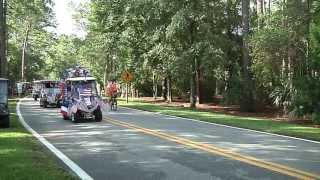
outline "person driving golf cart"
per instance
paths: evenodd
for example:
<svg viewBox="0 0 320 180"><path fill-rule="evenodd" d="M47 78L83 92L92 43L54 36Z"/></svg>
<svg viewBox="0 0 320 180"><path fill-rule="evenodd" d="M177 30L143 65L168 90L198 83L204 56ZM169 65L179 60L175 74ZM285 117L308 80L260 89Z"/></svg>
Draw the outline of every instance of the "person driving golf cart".
<svg viewBox="0 0 320 180"><path fill-rule="evenodd" d="M41 81L33 81L32 92L32 96L36 102L37 100L40 96L40 92L42 87L42 85Z"/></svg>
<svg viewBox="0 0 320 180"><path fill-rule="evenodd" d="M62 104L61 111L64 119L71 119L71 121L76 122L80 121L82 119L93 119L98 122L102 120L102 113L101 109L103 105L97 92L96 86L96 82L95 78L91 77L77 77L73 78L68 78L65 83L64 87L66 92L64 96L65 96Z"/></svg>
<svg viewBox="0 0 320 180"><path fill-rule="evenodd" d="M61 103L60 97L59 97L61 94L59 87L59 81L49 80L42 80L41 82L43 85L40 92L40 106L42 107L46 107L49 105L55 106L56 107L60 107Z"/></svg>

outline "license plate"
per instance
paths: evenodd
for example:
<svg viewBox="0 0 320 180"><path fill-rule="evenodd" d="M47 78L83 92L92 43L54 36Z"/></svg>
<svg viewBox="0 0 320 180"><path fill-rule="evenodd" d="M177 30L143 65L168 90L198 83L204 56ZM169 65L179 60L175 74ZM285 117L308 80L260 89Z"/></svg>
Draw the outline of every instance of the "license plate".
<svg viewBox="0 0 320 180"><path fill-rule="evenodd" d="M93 118L93 115L89 113L85 113L84 116L87 120L88 119Z"/></svg>

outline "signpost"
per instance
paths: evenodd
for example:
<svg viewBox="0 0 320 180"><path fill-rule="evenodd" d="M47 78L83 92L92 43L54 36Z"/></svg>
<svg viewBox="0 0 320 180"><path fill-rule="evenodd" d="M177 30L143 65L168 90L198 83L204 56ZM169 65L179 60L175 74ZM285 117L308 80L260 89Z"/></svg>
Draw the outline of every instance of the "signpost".
<svg viewBox="0 0 320 180"><path fill-rule="evenodd" d="M133 80L133 76L130 72L126 70L126 72L125 70L122 74L122 79L126 84L126 101L128 104L128 84Z"/></svg>

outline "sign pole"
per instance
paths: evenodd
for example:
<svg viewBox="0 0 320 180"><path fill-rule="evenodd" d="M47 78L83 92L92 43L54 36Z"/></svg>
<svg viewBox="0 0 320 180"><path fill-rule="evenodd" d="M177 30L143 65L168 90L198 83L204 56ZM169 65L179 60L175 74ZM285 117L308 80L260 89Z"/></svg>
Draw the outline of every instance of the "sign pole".
<svg viewBox="0 0 320 180"><path fill-rule="evenodd" d="M128 81L126 84L126 103L128 103Z"/></svg>
<svg viewBox="0 0 320 180"><path fill-rule="evenodd" d="M122 73L122 79L126 84L126 101L128 104L128 93L129 93L128 91L129 87L128 87L130 82L132 81L133 77L131 73L126 70L126 71Z"/></svg>

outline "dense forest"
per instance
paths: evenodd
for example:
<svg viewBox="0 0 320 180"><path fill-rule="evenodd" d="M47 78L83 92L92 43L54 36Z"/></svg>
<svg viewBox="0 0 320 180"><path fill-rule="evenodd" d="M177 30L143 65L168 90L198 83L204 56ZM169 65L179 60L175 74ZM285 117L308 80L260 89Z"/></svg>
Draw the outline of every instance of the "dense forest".
<svg viewBox="0 0 320 180"><path fill-rule="evenodd" d="M57 79L65 68L78 63L88 68L102 85L109 79L116 79L121 83L121 75L126 69L134 74L134 79L131 84L132 94L146 96L160 96L169 102L175 97L189 99L191 108L199 103L210 102L219 97L220 104L239 104L242 111L256 111L258 107L273 106L282 109L284 113L302 117L308 114L316 123L320 121L320 2L313 0L173 0L92 0L74 7L77 12L74 16L78 23L87 33L86 37L80 38L75 36L57 35L50 29L55 27L54 14L52 10L53 2L49 0L1 0L1 44L0 53L8 58L1 58L1 73L13 82L48 78Z"/></svg>

